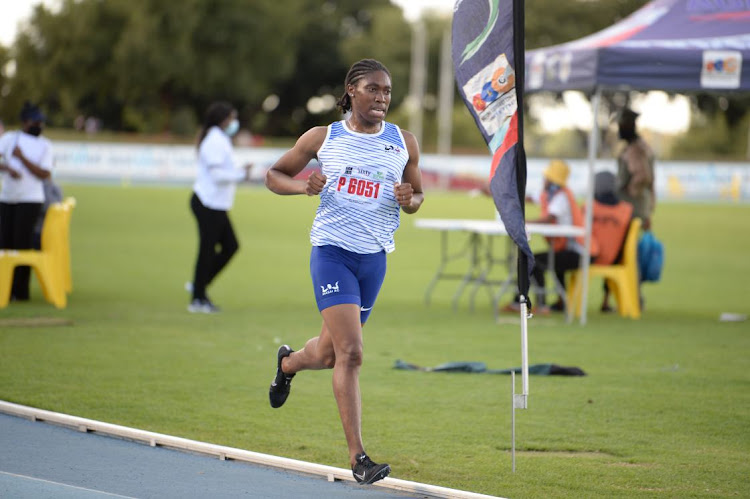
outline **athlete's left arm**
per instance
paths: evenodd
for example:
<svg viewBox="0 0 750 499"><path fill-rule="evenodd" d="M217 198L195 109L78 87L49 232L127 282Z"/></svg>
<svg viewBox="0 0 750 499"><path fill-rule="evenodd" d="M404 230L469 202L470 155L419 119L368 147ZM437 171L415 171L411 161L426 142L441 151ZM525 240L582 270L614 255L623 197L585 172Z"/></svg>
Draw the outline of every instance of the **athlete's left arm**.
<svg viewBox="0 0 750 499"><path fill-rule="evenodd" d="M419 169L419 154L420 154L418 142L412 133L402 130L409 157L404 169L401 183L396 185L394 191L397 201L405 213L412 214L418 211L424 200L424 194L422 188L422 182L421 173Z"/></svg>

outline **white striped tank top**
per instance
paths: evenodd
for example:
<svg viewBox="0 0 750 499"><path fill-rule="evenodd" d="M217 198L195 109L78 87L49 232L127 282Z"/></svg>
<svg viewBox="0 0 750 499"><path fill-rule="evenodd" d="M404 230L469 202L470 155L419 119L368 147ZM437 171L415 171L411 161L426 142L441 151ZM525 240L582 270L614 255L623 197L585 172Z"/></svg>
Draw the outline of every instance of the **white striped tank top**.
<svg viewBox="0 0 750 499"><path fill-rule="evenodd" d="M369 254L381 251L391 252L395 249L394 234L400 223L400 210L393 191L396 183L401 182L404 169L409 157L400 127L383 121L380 132L373 134L358 133L350 130L343 120L329 124L326 137L317 154L317 158L327 181L320 195L320 201L310 235L312 246L333 245L358 254Z"/></svg>

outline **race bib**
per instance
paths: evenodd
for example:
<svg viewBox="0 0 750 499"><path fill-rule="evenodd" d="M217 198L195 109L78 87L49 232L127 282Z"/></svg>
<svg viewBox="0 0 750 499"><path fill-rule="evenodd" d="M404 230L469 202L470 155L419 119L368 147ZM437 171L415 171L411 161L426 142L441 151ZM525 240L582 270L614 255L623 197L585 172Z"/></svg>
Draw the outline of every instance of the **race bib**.
<svg viewBox="0 0 750 499"><path fill-rule="evenodd" d="M342 204L355 204L359 209L368 210L374 210L389 197L386 194L387 186L391 184L386 181L386 177L382 172L364 167L358 167L346 166L336 182L335 193L335 199ZM390 198L394 198L391 194Z"/></svg>

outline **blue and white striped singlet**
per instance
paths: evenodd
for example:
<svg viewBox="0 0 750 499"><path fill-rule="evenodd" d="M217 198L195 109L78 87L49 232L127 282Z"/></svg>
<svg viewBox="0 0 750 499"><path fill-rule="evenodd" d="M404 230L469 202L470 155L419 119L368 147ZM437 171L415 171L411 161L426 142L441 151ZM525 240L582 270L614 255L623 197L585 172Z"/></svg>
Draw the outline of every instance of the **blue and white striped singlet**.
<svg viewBox="0 0 750 499"><path fill-rule="evenodd" d="M313 224L310 237L313 246L333 245L355 253L368 254L382 251L391 252L395 249L394 234L400 223L400 210L393 191L395 184L401 182L404 169L409 157L400 127L384 121L380 132L375 134L362 134L350 130L343 120L329 125L326 137L317 155L323 173L328 180L320 196L320 202Z"/></svg>

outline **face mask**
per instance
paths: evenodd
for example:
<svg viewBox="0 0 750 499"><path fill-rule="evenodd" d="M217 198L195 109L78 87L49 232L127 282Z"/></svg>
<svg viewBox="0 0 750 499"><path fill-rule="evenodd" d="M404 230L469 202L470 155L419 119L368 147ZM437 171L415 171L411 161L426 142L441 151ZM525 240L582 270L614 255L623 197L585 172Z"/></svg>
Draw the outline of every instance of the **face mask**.
<svg viewBox="0 0 750 499"><path fill-rule="evenodd" d="M547 194L549 199L551 199L561 188L560 186L552 183L551 184L550 182L545 190Z"/></svg>
<svg viewBox="0 0 750 499"><path fill-rule="evenodd" d="M27 133L33 136L38 136L40 135L42 131L42 127L39 125L32 125L28 127Z"/></svg>
<svg viewBox="0 0 750 499"><path fill-rule="evenodd" d="M224 130L224 131L228 136L233 137L239 130L239 122L237 119L233 119L227 126Z"/></svg>

